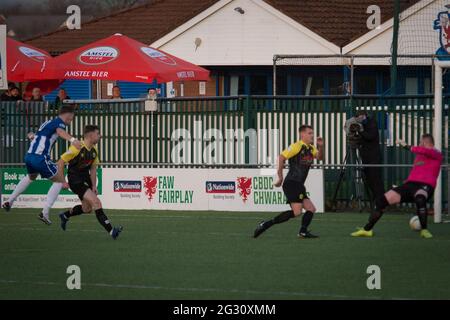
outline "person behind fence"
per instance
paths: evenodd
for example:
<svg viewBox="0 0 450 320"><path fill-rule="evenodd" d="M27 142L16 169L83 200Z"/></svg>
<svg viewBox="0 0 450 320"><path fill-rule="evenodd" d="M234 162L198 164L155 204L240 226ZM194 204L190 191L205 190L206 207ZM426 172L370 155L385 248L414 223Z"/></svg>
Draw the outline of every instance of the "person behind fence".
<svg viewBox="0 0 450 320"><path fill-rule="evenodd" d="M65 163L68 163L68 181L71 191L78 195L82 205L76 205L71 209L59 214L61 222L61 227L65 232L69 220L73 217L89 213L94 210L97 220L101 225L111 236L115 241L124 228L112 226L102 207L102 203L98 197L97 184L97 167L99 163L99 154L96 146L101 137L99 127L95 125L86 125L84 129L84 137L80 150L72 146L63 154L58 162L58 171L64 172Z"/></svg>
<svg viewBox="0 0 450 320"><path fill-rule="evenodd" d="M376 164L380 165L382 163L382 159L380 147L380 140L377 122L373 116L369 116L365 110L357 112L357 120L363 125L358 127L357 126L361 138L359 150L362 164ZM367 186L371 193L371 201L374 202L376 198L384 194L384 184L382 176L382 167L364 167L363 170Z"/></svg>
<svg viewBox="0 0 450 320"><path fill-rule="evenodd" d="M34 102L39 102L43 101L43 98L41 94L41 91L39 87L34 87L32 91L32 93L31 97L29 101Z"/></svg>
<svg viewBox="0 0 450 320"><path fill-rule="evenodd" d="M39 175L43 178L51 180L53 183L47 194L46 204L42 211L38 217L44 224L50 225L49 212L57 198L61 189L67 186L64 176L64 172L58 171L56 164L51 161L50 156L53 147L58 137L71 142L73 146L80 150L82 144L75 138L66 132L66 128L73 120L75 112L73 107L65 106L60 109L58 117L44 122L36 133L31 135L32 141L25 157L26 170L28 174L24 176L18 184L6 203L5 201L2 206L7 212L10 211L17 199Z"/></svg>
<svg viewBox="0 0 450 320"><path fill-rule="evenodd" d="M442 153L434 147L434 137L430 134L424 134L421 138L419 146L409 146L403 140L398 140L397 144L410 151L416 155L412 169L406 181L401 185L390 190L376 199L375 206L365 227L351 234L354 237L373 237L373 229L375 225L381 217L388 206L400 203L415 203L416 207L416 211L420 221L421 229L420 236L423 238L432 238L432 234L427 230L427 202L432 198L439 174L443 157Z"/></svg>
<svg viewBox="0 0 450 320"><path fill-rule="evenodd" d="M123 97L121 95L121 90L119 86L115 85L112 90L112 95L111 99L123 99Z"/></svg>
<svg viewBox="0 0 450 320"><path fill-rule="evenodd" d="M8 91L1 95L1 101L21 101L22 99L19 88L13 84L8 86Z"/></svg>
<svg viewBox="0 0 450 320"><path fill-rule="evenodd" d="M8 85L8 89L4 92L2 93L0 97L0 101L10 101L11 94L11 90L14 86L15 88L15 84L11 82L9 82Z"/></svg>
<svg viewBox="0 0 450 320"><path fill-rule="evenodd" d="M60 108L62 107L63 103L64 100L68 100L71 99L67 94L65 88L60 88L54 102L55 107L59 109Z"/></svg>
<svg viewBox="0 0 450 320"><path fill-rule="evenodd" d="M277 216L270 220L263 221L259 224L254 232L254 238L256 238L275 224L279 224L301 215L303 209L305 210L298 235L302 239L319 237L311 233L308 228L313 218L316 209L313 203L309 198L308 193L305 187L305 182L314 159L323 160L324 156L324 151L323 138L317 137L317 148L313 145L314 137L314 132L312 127L308 125L302 125L299 130L301 139L291 145L281 153L278 159L278 180L273 186L278 187L283 186L283 191L291 208L292 209L281 213ZM285 160L289 160L289 170L285 180L283 177L283 172Z"/></svg>
<svg viewBox="0 0 450 320"><path fill-rule="evenodd" d="M147 99L154 100L158 98L156 89L152 88L151 88L148 90Z"/></svg>

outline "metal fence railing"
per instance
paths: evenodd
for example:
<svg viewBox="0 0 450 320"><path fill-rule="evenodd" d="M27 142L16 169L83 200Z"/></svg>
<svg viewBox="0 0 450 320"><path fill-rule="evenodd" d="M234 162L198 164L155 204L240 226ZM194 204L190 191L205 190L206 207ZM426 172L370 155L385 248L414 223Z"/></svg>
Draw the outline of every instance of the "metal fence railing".
<svg viewBox="0 0 450 320"><path fill-rule="evenodd" d="M84 126L92 123L100 125L102 136L99 146L102 163L107 164L134 166L155 165L176 167L182 162L193 167L200 167L206 164L220 167L245 165L260 166L271 166L281 150L298 138L297 128L302 124L309 124L313 126L318 136L323 136L326 142L325 165L342 164L349 149L343 129L345 121L358 109L367 109L377 118L380 132L380 144L384 163L404 165L412 163L412 155L396 147L394 143L397 138L405 139L409 144L417 144L422 133L433 132L433 96L350 96L249 96L159 99L157 112L146 111L145 102L138 100L119 102L76 102L77 113L74 121L67 130L72 134L80 137ZM29 144L27 133L36 130L42 122L57 115L57 110L44 103L0 102L0 163L5 164L21 163ZM407 175L409 168L404 166L399 168L385 167L383 171L386 187L400 183ZM449 98L444 98L443 149L448 164L449 124ZM340 169L329 165L325 170L325 186L329 197L336 186ZM346 178L337 199L350 199L352 191L352 181ZM53 158L57 158L67 147L66 142L58 141L53 151ZM443 172L444 195L447 195L448 174Z"/></svg>

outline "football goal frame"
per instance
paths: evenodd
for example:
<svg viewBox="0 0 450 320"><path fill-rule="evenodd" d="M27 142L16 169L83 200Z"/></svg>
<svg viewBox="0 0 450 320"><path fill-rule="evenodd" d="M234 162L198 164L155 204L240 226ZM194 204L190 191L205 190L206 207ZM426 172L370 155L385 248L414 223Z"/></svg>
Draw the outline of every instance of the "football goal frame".
<svg viewBox="0 0 450 320"><path fill-rule="evenodd" d="M435 58L434 65L434 131L435 147L440 150L442 150L443 140L442 142L443 132L443 74L444 69L450 69L450 61L443 61ZM442 171L438 178L434 196L434 223L442 223Z"/></svg>

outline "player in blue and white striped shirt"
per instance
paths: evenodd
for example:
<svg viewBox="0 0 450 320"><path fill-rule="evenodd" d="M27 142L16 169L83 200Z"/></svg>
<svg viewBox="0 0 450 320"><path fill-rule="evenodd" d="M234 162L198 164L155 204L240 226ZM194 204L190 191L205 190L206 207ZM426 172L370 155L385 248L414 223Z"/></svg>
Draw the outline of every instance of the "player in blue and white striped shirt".
<svg viewBox="0 0 450 320"><path fill-rule="evenodd" d="M51 161L50 154L53 146L59 137L71 142L77 149L81 149L81 143L65 131L67 125L71 123L74 117L74 109L69 106L63 106L60 110L58 117L47 121L42 124L37 132L34 136L25 158L25 162L27 169L28 175L21 180L12 194L8 201L3 204L3 208L8 212L10 210L18 196L25 191L30 184L36 179L38 175L53 181L53 185L48 191L46 204L43 210L39 216L40 220L49 225L51 222L49 219L49 211L56 200L62 187L68 187L64 176L64 172L59 172L56 164Z"/></svg>

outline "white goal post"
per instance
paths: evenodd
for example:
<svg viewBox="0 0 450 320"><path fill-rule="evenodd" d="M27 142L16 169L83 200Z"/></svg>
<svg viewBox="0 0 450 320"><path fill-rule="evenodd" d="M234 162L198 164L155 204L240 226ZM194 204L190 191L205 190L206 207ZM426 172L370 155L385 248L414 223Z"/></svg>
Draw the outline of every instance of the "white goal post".
<svg viewBox="0 0 450 320"><path fill-rule="evenodd" d="M322 66L348 66L350 70L349 75L350 91L353 87L354 78L354 68L358 65L391 65L391 55L274 55L273 60L273 95L277 96L277 82L278 66L302 65L313 66L319 65ZM434 74L434 81L432 82L434 89L434 130L433 134L436 148L443 151L443 96L443 69L450 69L450 60L439 60L436 55L424 54L415 54L413 55L398 55L399 65L426 66L432 66L432 71ZM442 223L442 191L442 170L438 178L434 196L434 223ZM449 197L448 201L450 202L450 169L447 163L445 167L448 171ZM448 208L450 213L450 203Z"/></svg>
<svg viewBox="0 0 450 320"><path fill-rule="evenodd" d="M435 146L437 149L442 150L443 120L443 68L450 68L450 61L442 61L438 59L435 59L434 64L434 132ZM442 219L442 171L438 178L434 196L434 223L441 223Z"/></svg>

